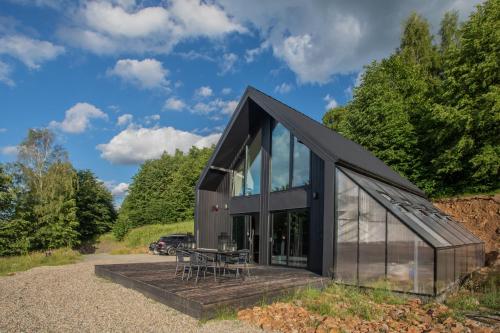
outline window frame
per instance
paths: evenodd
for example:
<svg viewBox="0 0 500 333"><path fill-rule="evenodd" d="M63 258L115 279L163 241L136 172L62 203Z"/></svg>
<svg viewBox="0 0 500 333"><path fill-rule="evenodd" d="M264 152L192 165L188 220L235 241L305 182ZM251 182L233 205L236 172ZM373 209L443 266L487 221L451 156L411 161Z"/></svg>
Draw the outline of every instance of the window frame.
<svg viewBox="0 0 500 333"><path fill-rule="evenodd" d="M261 141L259 153L262 153L263 144L262 143L263 136L263 132L260 127L254 134L248 135L242 146L238 152L236 156L231 165L231 171L230 198L236 198L256 196L262 194L262 190L259 183L259 193L255 194L246 194L246 181L248 169L248 149L255 139L260 135L260 141ZM243 167L243 177L242 188L243 190L241 195L235 195L234 187L235 185L234 179L235 175L235 168L240 164L238 163L242 163ZM259 182L261 182L262 176L262 156L261 158L260 173Z"/></svg>
<svg viewBox="0 0 500 333"><path fill-rule="evenodd" d="M289 135L289 150L288 154L289 158L288 173L288 188L284 189L273 190L272 185L272 161L273 157L272 144L272 135L273 131L280 122L274 120L271 127L271 131L270 140L271 140L270 149L271 153L269 165L269 192L274 193L283 192L296 189L304 188L308 188L311 183L311 166L312 156L311 149L304 144L298 137L294 136L290 130L285 126L281 123L282 126L288 131ZM308 176L309 180L307 184L297 186L293 186L294 159L295 138L309 150L309 165L308 170L309 174Z"/></svg>

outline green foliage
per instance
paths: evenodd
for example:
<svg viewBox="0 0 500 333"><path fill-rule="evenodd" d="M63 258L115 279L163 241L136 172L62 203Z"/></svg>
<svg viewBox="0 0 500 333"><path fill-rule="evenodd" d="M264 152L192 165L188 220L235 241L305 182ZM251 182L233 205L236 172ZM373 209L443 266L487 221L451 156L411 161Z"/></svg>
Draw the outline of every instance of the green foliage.
<svg viewBox="0 0 500 333"><path fill-rule="evenodd" d="M193 219L188 221L166 224L155 224L147 225L132 229L121 238L117 238L115 234L116 228L113 228L113 233L109 233L101 235L98 240L98 252L103 253L119 254L138 253L143 253L147 252L150 243L158 240L162 236L175 233L193 233L194 225ZM117 224L119 223L120 219L118 219Z"/></svg>
<svg viewBox="0 0 500 333"><path fill-rule="evenodd" d="M79 261L81 257L79 253L68 248L62 248L52 251L49 256L42 252L36 252L25 255L0 258L0 276L8 275L14 272L23 271L40 266L51 266L71 264Z"/></svg>
<svg viewBox="0 0 500 333"><path fill-rule="evenodd" d="M486 192L500 188L500 104L499 67L500 35L498 25L500 18L500 1L490 0L479 6L469 19L459 29L457 12L445 13L440 29L441 45L435 46L426 20L414 13L404 22L400 48L388 58L366 65L360 86L355 89L353 99L346 105L328 111L322 119L326 125L365 147L397 171L414 182L431 196L455 195L465 192Z"/></svg>
<svg viewBox="0 0 500 333"><path fill-rule="evenodd" d="M113 205L113 198L109 190L95 176L90 170L82 170L77 172L78 181L76 193L77 215L79 223L77 230L80 236L80 240L84 242L93 241L98 236L110 230L116 218L117 214Z"/></svg>
<svg viewBox="0 0 500 333"><path fill-rule="evenodd" d="M142 225L158 223L163 224L193 219L195 200L195 185L212 151L208 148L201 149L194 147L186 155L179 151L173 155L163 154L160 159L145 162L140 168L139 172L134 176L133 181L129 188L129 192L123 203L119 213L119 218L114 228L114 232L118 239L122 238L128 229Z"/></svg>
<svg viewBox="0 0 500 333"><path fill-rule="evenodd" d="M48 129L35 130L30 129L27 136L19 146L18 160L10 168L7 174L1 166L0 174L0 256L22 254L35 250L53 249L63 247L75 247L83 241L92 241L96 236L109 230L116 216L110 193L89 170L77 172L69 162L67 153L62 147L55 144L54 134Z"/></svg>

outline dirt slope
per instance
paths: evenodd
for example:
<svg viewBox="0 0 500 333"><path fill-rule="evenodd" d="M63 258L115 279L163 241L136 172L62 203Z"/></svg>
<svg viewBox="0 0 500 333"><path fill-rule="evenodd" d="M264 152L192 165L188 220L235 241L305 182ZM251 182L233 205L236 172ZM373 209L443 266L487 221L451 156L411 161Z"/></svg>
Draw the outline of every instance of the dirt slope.
<svg viewBox="0 0 500 333"><path fill-rule="evenodd" d="M457 198L453 198L437 200L434 203L437 207L460 222L470 231L485 241L486 252L495 251L499 251L500 247L500 194L493 196L484 196L486 195Z"/></svg>

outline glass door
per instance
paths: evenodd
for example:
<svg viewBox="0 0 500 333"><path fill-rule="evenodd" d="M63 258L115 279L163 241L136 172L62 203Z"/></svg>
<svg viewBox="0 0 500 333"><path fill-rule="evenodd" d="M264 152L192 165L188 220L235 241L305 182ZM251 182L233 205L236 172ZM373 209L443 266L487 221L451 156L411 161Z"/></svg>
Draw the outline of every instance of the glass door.
<svg viewBox="0 0 500 333"><path fill-rule="evenodd" d="M287 265L288 243L289 234L288 233L288 214L289 213L285 212L272 213L272 243L271 260L271 264L280 265Z"/></svg>
<svg viewBox="0 0 500 333"><path fill-rule="evenodd" d="M272 213L272 241L271 264L278 265L283 265L297 267L307 267L307 263L309 248L309 214L308 210L297 210L295 211L289 211Z"/></svg>
<svg viewBox="0 0 500 333"><path fill-rule="evenodd" d="M309 224L308 211L306 210L299 211L290 213L289 218L289 231L290 235L289 248L288 265L296 267L307 267L307 260L309 249Z"/></svg>
<svg viewBox="0 0 500 333"><path fill-rule="evenodd" d="M250 259L254 262L258 262L259 258L259 214L252 214L250 215L239 215L233 216L232 235L232 240L236 242L237 248L239 250L249 250L250 254Z"/></svg>

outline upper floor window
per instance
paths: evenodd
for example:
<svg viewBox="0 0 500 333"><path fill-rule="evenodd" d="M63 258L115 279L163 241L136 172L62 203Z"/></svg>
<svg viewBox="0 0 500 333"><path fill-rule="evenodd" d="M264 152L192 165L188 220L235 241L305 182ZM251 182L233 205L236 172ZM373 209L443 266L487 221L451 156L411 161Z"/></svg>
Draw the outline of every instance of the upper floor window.
<svg viewBox="0 0 500 333"><path fill-rule="evenodd" d="M278 122L272 131L271 154L271 191L287 190L291 187L296 187L308 185L310 180L310 150L295 137L281 124Z"/></svg>
<svg viewBox="0 0 500 333"><path fill-rule="evenodd" d="M246 145L242 154L236 163L233 173L233 196L251 195L260 194L261 164L261 145L262 141L261 131L259 131L252 140L250 144Z"/></svg>
<svg viewBox="0 0 500 333"><path fill-rule="evenodd" d="M290 182L290 137L291 139L290 133L284 126L279 123L274 128L272 132L272 139L271 150L272 154L271 163L271 190L274 191L285 190L289 188Z"/></svg>

